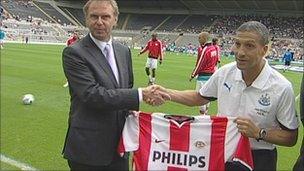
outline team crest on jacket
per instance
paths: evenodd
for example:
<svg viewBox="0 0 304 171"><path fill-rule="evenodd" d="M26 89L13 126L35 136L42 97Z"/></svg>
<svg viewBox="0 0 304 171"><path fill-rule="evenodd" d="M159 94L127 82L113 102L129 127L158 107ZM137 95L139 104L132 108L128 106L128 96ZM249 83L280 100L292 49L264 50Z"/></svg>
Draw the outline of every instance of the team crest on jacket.
<svg viewBox="0 0 304 171"><path fill-rule="evenodd" d="M268 94L266 93L267 94L262 94L259 100L258 99L259 104L263 105L264 106L268 106L272 103L270 103L270 98Z"/></svg>
<svg viewBox="0 0 304 171"><path fill-rule="evenodd" d="M206 146L206 145L207 144L202 141L196 141L194 145L196 146L194 147L201 148L202 148Z"/></svg>

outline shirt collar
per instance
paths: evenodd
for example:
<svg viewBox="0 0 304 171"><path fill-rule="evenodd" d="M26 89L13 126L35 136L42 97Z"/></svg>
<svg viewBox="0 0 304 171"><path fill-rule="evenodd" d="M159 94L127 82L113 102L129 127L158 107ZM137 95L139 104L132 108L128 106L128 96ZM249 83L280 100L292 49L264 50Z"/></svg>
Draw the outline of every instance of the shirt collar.
<svg viewBox="0 0 304 171"><path fill-rule="evenodd" d="M259 88L257 89L262 89L265 85L267 82L267 81L269 78L271 72L271 68L269 64L268 65L268 61L264 58L263 60L265 60L265 64L261 72L255 80L252 85L254 87Z"/></svg>
<svg viewBox="0 0 304 171"><path fill-rule="evenodd" d="M267 81L270 75L271 69L271 68L268 63L268 62L265 58L262 60L265 60L265 63L262 70L258 76L251 85L251 86L256 88L261 89L264 87L267 82L266 79ZM241 69L240 71L237 67L236 69L236 73L235 80L238 81L243 81L242 74Z"/></svg>
<svg viewBox="0 0 304 171"><path fill-rule="evenodd" d="M111 39L107 42L101 41L93 37L93 36L90 32L89 34L90 36L93 41L98 47L101 51L103 51L107 43L108 44L111 46L112 46L112 37L109 38Z"/></svg>

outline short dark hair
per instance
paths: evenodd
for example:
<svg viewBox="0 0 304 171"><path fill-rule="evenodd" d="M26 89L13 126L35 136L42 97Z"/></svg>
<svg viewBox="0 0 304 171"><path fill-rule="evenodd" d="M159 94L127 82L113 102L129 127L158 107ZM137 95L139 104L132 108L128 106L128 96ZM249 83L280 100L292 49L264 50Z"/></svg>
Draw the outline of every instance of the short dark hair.
<svg viewBox="0 0 304 171"><path fill-rule="evenodd" d="M260 42L264 45L267 45L269 42L269 36L270 34L268 29L265 25L260 22L256 21L249 21L244 23L235 31L238 32L243 32L247 31L249 32L253 32L253 31L257 33L261 36L262 41Z"/></svg>
<svg viewBox="0 0 304 171"><path fill-rule="evenodd" d="M216 44L218 41L218 37L217 39L216 37L212 39L213 44Z"/></svg>
<svg viewBox="0 0 304 171"><path fill-rule="evenodd" d="M155 32L150 35L153 37L157 37L157 32L156 34Z"/></svg>

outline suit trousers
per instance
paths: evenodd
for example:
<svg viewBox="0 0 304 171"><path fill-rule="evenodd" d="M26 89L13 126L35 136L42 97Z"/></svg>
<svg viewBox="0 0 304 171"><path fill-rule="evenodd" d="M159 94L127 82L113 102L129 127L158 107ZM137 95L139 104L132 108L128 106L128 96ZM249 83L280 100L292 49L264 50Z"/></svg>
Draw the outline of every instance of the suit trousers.
<svg viewBox="0 0 304 171"><path fill-rule="evenodd" d="M113 171L111 170L120 171L128 171L129 169L129 163L128 158L124 158L124 157L113 161L110 165L102 166L98 166L88 165L80 163L75 162L70 160L68 160L68 164L70 168L71 171L89 171L93 170L104 171Z"/></svg>

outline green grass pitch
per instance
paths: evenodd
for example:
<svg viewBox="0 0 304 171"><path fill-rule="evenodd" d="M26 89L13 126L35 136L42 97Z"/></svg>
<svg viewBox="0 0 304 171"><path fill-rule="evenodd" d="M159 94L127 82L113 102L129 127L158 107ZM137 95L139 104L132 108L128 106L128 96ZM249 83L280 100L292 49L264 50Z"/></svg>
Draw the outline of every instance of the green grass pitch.
<svg viewBox="0 0 304 171"><path fill-rule="evenodd" d="M7 156L41 170L68 170L67 162L62 158L61 153L67 127L67 122L69 106L69 97L68 88L61 87L65 82L62 67L61 53L64 46L52 45L35 45L13 44L6 44L5 49L1 50L1 153ZM195 57L180 54L166 53L164 61L157 71L157 83L166 87L180 90L191 89L195 89L195 79L191 82L187 81L195 63ZM300 144L303 134L302 126L299 131L299 139L297 145L293 147L278 147L278 170L290 170L299 154ZM169 102L169 103L159 107L151 107L145 104L141 104L140 110L148 112L162 112L174 114L182 114L193 115L198 114L198 107L188 107ZM138 50L133 50L133 63L135 78L135 87L145 87L148 81L144 69L146 58L146 54L137 57ZM283 74L292 82L296 97L299 93L302 73L287 72ZM21 101L22 94L32 93L35 97L35 102L31 105L23 105ZM0 170L13 170L17 169L2 162ZM210 113L216 113L216 102L211 104ZM234 59L223 58L222 63L226 63ZM299 104L297 101L297 110L299 110Z"/></svg>

